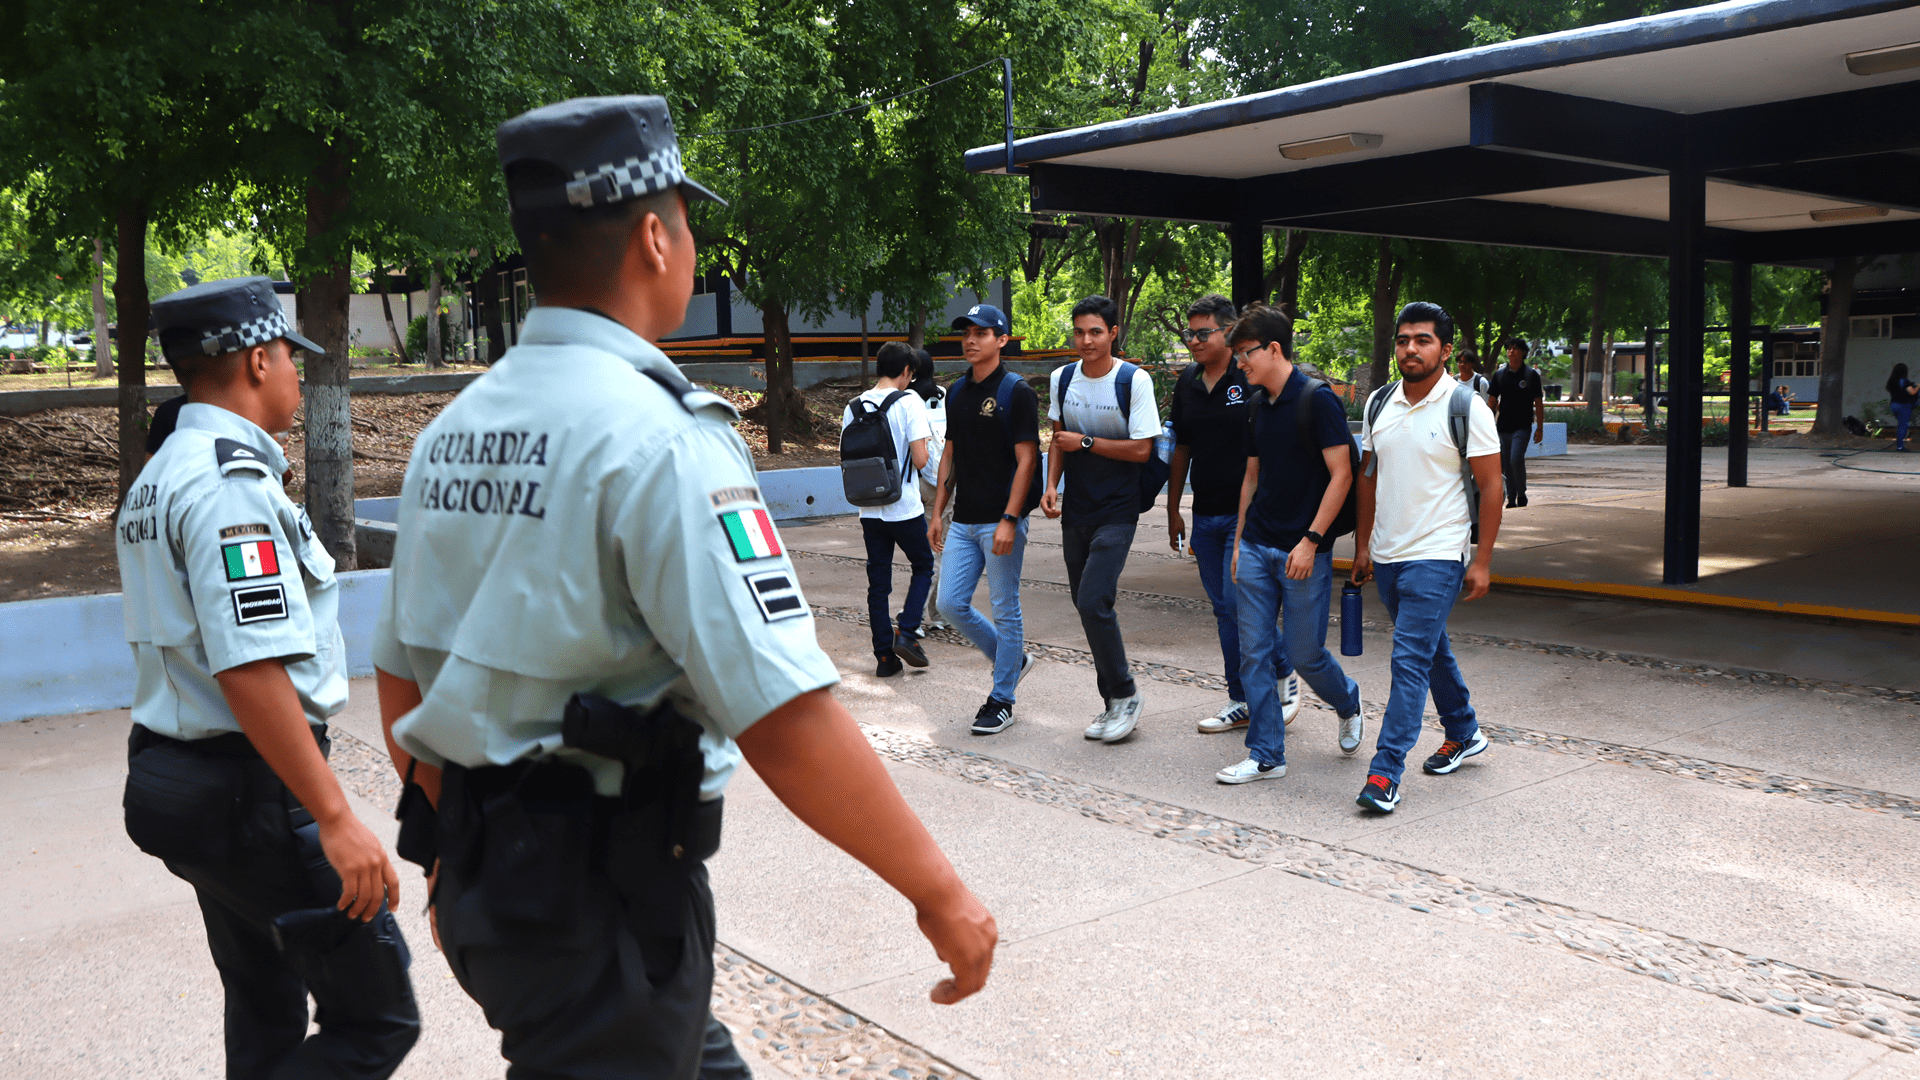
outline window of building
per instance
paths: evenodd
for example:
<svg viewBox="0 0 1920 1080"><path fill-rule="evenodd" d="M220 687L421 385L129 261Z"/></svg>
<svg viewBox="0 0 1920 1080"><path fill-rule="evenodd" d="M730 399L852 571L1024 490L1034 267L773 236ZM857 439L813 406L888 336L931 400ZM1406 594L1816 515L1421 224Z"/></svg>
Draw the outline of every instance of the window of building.
<svg viewBox="0 0 1920 1080"><path fill-rule="evenodd" d="M1849 332L1851 337L1864 339L1877 338L1887 338L1891 336L1891 317L1886 316L1852 317Z"/></svg>
<svg viewBox="0 0 1920 1080"><path fill-rule="evenodd" d="M1819 345L1816 341L1775 341L1772 373L1777 377L1814 376L1818 374Z"/></svg>

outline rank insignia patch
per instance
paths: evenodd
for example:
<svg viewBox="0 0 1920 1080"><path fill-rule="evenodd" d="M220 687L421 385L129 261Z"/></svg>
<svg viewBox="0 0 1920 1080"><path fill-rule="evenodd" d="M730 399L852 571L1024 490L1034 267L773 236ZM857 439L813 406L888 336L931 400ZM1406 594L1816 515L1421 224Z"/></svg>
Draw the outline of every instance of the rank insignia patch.
<svg viewBox="0 0 1920 1080"><path fill-rule="evenodd" d="M720 514L719 519L727 535L736 561L743 562L782 555L782 548L772 523L764 509L753 508Z"/></svg>
<svg viewBox="0 0 1920 1080"><path fill-rule="evenodd" d="M771 622L807 614L808 608L790 572L780 570L748 575L745 579L765 620Z"/></svg>
<svg viewBox="0 0 1920 1080"><path fill-rule="evenodd" d="M233 589L232 597L235 608L237 622L242 625L263 621L287 619L288 611L284 586L280 584Z"/></svg>
<svg viewBox="0 0 1920 1080"><path fill-rule="evenodd" d="M272 539L222 545L222 552L228 581L236 581L252 578L276 576L280 573L277 561L276 546Z"/></svg>

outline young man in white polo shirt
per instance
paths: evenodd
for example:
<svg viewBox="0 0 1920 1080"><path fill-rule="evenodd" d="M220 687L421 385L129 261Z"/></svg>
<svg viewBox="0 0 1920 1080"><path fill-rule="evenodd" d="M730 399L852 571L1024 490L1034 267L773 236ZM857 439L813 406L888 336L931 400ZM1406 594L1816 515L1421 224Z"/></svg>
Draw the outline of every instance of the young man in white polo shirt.
<svg viewBox="0 0 1920 1080"><path fill-rule="evenodd" d="M1454 335L1453 319L1437 305L1418 301L1403 308L1397 319L1396 354L1401 380L1378 390L1369 400L1363 436L1353 580L1377 579L1381 599L1394 625L1390 695L1359 806L1385 814L1397 809L1406 754L1417 744L1429 690L1445 730L1445 742L1423 765L1428 774L1445 775L1487 748L1447 636L1447 619L1464 582L1468 602L1488 592L1490 562L1501 519L1502 493L1498 439L1491 409L1444 371ZM1478 490L1477 548L1464 473L1469 470ZM1456 432L1450 415L1457 388L1465 399L1465 431Z"/></svg>

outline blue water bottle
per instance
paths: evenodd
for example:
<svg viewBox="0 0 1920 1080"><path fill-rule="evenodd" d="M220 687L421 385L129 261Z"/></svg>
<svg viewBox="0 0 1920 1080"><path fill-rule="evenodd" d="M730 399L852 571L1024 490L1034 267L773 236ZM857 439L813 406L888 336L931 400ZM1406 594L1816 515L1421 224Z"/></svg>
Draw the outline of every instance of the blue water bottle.
<svg viewBox="0 0 1920 1080"><path fill-rule="evenodd" d="M1343 656L1359 656L1363 654L1362 624L1363 620L1362 588L1349 579L1343 586L1341 596L1341 652Z"/></svg>

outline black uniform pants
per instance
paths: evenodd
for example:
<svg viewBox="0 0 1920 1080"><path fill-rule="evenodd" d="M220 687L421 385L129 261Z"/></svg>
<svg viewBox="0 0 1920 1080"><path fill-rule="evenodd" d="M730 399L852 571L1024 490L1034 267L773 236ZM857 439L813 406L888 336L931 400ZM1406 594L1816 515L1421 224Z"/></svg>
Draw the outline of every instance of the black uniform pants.
<svg viewBox="0 0 1920 1080"><path fill-rule="evenodd" d="M130 740L128 786L124 802L129 833L143 849L162 858L168 870L195 887L211 953L225 990L225 1037L228 1080L384 1079L391 1075L419 1036L419 1014L407 972L411 957L397 923L385 906L369 924L339 916L310 918L307 933L290 930L277 943L274 920L293 912L320 912L335 905L342 886L319 848L318 829L242 736L188 743L165 738L136 725ZM319 1031L309 1038L308 994L312 994Z"/></svg>
<svg viewBox="0 0 1920 1080"><path fill-rule="evenodd" d="M585 770L567 764L472 769L450 766L445 770L439 813L440 870L434 898L440 940L454 975L500 1033L510 1080L745 1080L752 1076L725 1027L710 1015L716 919L705 867L698 861L637 874L625 849L647 843L648 829L625 830L620 800L594 796Z"/></svg>

